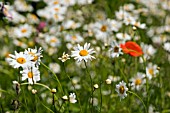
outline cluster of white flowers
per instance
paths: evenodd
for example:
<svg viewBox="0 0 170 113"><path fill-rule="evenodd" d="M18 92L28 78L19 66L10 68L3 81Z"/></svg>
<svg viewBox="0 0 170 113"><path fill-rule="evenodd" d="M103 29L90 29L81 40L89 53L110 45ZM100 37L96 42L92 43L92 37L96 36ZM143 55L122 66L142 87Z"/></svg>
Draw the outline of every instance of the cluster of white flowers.
<svg viewBox="0 0 170 113"><path fill-rule="evenodd" d="M9 56L10 57L6 58L6 60L9 64L10 65L14 68L20 68L20 67L24 70L20 70L20 72L22 75L22 81L28 79L28 83L32 84L35 83L40 80L40 74L39 67L42 55L42 50L41 48L37 49L38 48L33 49L29 48L27 49L23 52L19 52L15 51L15 55L11 54L9 54Z"/></svg>

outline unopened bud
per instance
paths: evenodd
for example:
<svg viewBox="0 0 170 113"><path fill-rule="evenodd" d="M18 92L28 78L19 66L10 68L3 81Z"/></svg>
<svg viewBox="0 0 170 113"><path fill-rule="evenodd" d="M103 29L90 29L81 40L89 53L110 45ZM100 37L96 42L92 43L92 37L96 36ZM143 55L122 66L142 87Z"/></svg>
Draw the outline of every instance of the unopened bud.
<svg viewBox="0 0 170 113"><path fill-rule="evenodd" d="M137 29L134 25L133 27L132 27L134 31Z"/></svg>
<svg viewBox="0 0 170 113"><path fill-rule="evenodd" d="M51 89L51 91L53 94L56 93L56 89L52 88L54 89Z"/></svg>
<svg viewBox="0 0 170 113"><path fill-rule="evenodd" d="M96 89L100 88L99 87L98 84L95 84L94 87Z"/></svg>
<svg viewBox="0 0 170 113"><path fill-rule="evenodd" d="M61 98L65 101L69 100L68 99L68 97L66 95Z"/></svg>
<svg viewBox="0 0 170 113"><path fill-rule="evenodd" d="M106 84L111 84L112 83L111 79L106 79Z"/></svg>
<svg viewBox="0 0 170 113"><path fill-rule="evenodd" d="M36 94L37 92L37 90L36 89L32 89L32 94Z"/></svg>

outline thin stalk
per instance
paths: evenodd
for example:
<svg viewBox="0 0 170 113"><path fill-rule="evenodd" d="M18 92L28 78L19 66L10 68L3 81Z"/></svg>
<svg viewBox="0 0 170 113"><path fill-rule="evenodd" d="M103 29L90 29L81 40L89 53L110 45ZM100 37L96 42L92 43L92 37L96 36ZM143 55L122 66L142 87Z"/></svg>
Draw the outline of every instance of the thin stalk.
<svg viewBox="0 0 170 113"><path fill-rule="evenodd" d="M50 91L52 90L47 86L43 84L39 83L35 83L34 85L37 85L42 86L46 88ZM29 85L29 83L21 83L21 87L23 85Z"/></svg>
<svg viewBox="0 0 170 113"><path fill-rule="evenodd" d="M149 107L149 90L148 77L145 77L146 81L146 86L147 98L147 111ZM142 54L142 59L144 63L144 70L146 70L146 62L143 55Z"/></svg>
<svg viewBox="0 0 170 113"><path fill-rule="evenodd" d="M56 113L54 112L44 104L42 103L44 102L41 102L40 98L37 96L42 105L48 110L52 113Z"/></svg>
<svg viewBox="0 0 170 113"><path fill-rule="evenodd" d="M91 113L93 113L93 82L91 76L87 67L87 65L84 59L84 65L85 63L86 70L89 76L91 83L91 94L92 104L91 107L92 105L91 109ZM89 101L89 103L90 103L90 102Z"/></svg>
<svg viewBox="0 0 170 113"><path fill-rule="evenodd" d="M132 94L138 98L142 103L145 109L145 112L147 113L147 109L145 104L141 98L135 93L131 91L127 91L127 92Z"/></svg>
<svg viewBox="0 0 170 113"><path fill-rule="evenodd" d="M55 77L60 87L63 94L64 96L64 91L60 82L56 74L47 66L43 63L41 61L41 64L51 72Z"/></svg>
<svg viewBox="0 0 170 113"><path fill-rule="evenodd" d="M79 97L78 98L78 94L74 85L71 78L70 77L67 73L66 71L65 64L63 62L64 71L66 75L70 81L72 85L77 96L78 101L80 108L81 113L83 113L82 110L82 109Z"/></svg>
<svg viewBox="0 0 170 113"><path fill-rule="evenodd" d="M102 87L102 82L100 82L100 100L101 98L100 107L100 113L101 113L102 105L102 92L101 85Z"/></svg>

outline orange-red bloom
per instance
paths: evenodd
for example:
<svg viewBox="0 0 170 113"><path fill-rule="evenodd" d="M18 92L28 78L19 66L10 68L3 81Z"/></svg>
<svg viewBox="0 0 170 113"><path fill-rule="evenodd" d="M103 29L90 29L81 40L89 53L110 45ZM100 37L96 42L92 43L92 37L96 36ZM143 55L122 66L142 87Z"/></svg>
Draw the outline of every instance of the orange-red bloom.
<svg viewBox="0 0 170 113"><path fill-rule="evenodd" d="M123 52L132 56L137 57L142 55L143 53L143 52L141 48L137 43L130 41L129 41L124 44L120 44L121 49L122 47Z"/></svg>

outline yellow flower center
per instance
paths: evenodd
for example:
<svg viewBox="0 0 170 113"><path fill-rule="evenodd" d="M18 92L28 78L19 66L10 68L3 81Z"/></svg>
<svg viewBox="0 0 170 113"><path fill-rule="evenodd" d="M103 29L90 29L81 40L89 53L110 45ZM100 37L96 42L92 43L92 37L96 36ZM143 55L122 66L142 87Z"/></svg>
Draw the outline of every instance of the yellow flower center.
<svg viewBox="0 0 170 113"><path fill-rule="evenodd" d="M32 72L28 72L28 76L29 78L33 78L33 73Z"/></svg>
<svg viewBox="0 0 170 113"><path fill-rule="evenodd" d="M79 53L80 56L87 56L88 55L88 51L86 50L81 50Z"/></svg>
<svg viewBox="0 0 170 113"><path fill-rule="evenodd" d="M54 9L57 13L59 10L59 8L54 8Z"/></svg>
<svg viewBox="0 0 170 113"><path fill-rule="evenodd" d="M57 41L57 39L55 38L53 38L49 41L52 43L58 42Z"/></svg>
<svg viewBox="0 0 170 113"><path fill-rule="evenodd" d="M35 14L31 14L31 18L35 20L37 19L37 16Z"/></svg>
<svg viewBox="0 0 170 113"><path fill-rule="evenodd" d="M136 79L135 84L136 85L140 85L142 83L141 79Z"/></svg>
<svg viewBox="0 0 170 113"><path fill-rule="evenodd" d="M34 53L30 52L28 53L34 57L32 60L32 61L36 61L38 59L38 55L37 57Z"/></svg>
<svg viewBox="0 0 170 113"><path fill-rule="evenodd" d="M148 70L151 75L153 75L153 69L150 69Z"/></svg>
<svg viewBox="0 0 170 113"><path fill-rule="evenodd" d="M72 36L72 39L75 40L78 38L76 36Z"/></svg>
<svg viewBox="0 0 170 113"><path fill-rule="evenodd" d="M54 18L57 19L59 18L57 14L54 14Z"/></svg>
<svg viewBox="0 0 170 113"><path fill-rule="evenodd" d="M101 27L101 31L106 32L107 28L108 27L104 25Z"/></svg>
<svg viewBox="0 0 170 113"><path fill-rule="evenodd" d="M125 90L124 86L120 86L119 91L122 95L123 94Z"/></svg>
<svg viewBox="0 0 170 113"><path fill-rule="evenodd" d="M22 57L19 57L19 59L18 57L16 61L21 64L24 64L26 61L26 59Z"/></svg>
<svg viewBox="0 0 170 113"><path fill-rule="evenodd" d="M56 5L58 4L58 1L54 1L53 4Z"/></svg>
<svg viewBox="0 0 170 113"><path fill-rule="evenodd" d="M20 31L23 33L27 32L27 29L24 28Z"/></svg>

